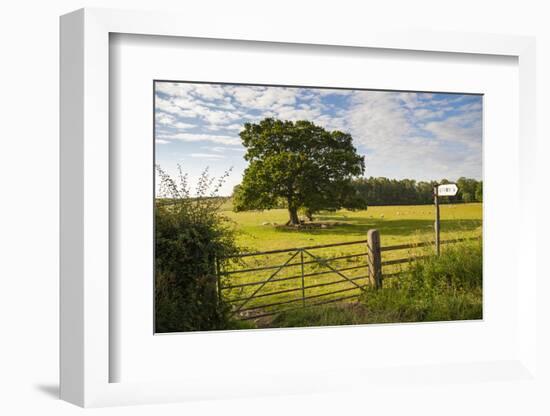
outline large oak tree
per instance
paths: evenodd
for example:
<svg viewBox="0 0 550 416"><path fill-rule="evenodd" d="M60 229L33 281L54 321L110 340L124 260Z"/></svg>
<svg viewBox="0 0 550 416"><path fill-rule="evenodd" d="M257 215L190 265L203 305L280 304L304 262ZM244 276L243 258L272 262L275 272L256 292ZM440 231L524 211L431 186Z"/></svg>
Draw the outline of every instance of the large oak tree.
<svg viewBox="0 0 550 416"><path fill-rule="evenodd" d="M353 145L351 135L338 131L328 131L308 121L285 121L267 118L258 123L246 123L240 134L242 142L246 149L245 159L250 163L244 173L243 180L234 196L234 210L239 211L257 209L271 209L284 205L288 208L290 224L299 224L298 210L302 208L311 213L323 209L357 208L366 207L365 202L360 198L351 183L352 179L363 174L365 169L364 157L359 155Z"/></svg>

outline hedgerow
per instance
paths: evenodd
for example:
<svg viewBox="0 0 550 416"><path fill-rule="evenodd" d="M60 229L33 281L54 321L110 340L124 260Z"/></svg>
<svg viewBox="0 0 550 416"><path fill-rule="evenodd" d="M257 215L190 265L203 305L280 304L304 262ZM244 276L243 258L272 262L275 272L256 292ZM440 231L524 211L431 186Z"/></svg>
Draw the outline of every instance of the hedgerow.
<svg viewBox="0 0 550 416"><path fill-rule="evenodd" d="M229 172L217 180L204 171L198 183L196 193L192 196L187 180L180 167L177 179L171 177L157 166L160 198L156 199L155 210L155 332L203 331L230 328L233 324L230 318L228 305L224 299L217 295L216 258L221 258L239 252L235 240L235 232L231 222L220 213L220 207L225 200L217 195Z"/></svg>

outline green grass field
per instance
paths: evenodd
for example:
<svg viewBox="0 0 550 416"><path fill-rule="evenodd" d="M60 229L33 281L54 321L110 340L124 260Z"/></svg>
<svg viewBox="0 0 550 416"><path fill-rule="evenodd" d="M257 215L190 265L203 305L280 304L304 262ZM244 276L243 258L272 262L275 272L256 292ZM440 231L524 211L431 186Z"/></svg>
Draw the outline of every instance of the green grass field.
<svg viewBox="0 0 550 416"><path fill-rule="evenodd" d="M265 223L284 224L288 219L288 212L284 209L262 211L232 212L230 201L223 208L223 214L234 221L238 231L238 243L252 251L260 251L360 240L365 238L368 230L374 228L380 231L383 245L388 245L411 242L411 239L426 238L433 238L434 209L433 205L405 206L392 206L370 207L364 211L349 211L343 210L333 213L322 213L315 216L315 221L334 221L344 224L324 229L306 230L291 230L278 228L272 225L261 225ZM470 204L449 204L441 205L441 239L453 236L474 236L480 234L482 222L482 203L472 203Z"/></svg>
<svg viewBox="0 0 550 416"><path fill-rule="evenodd" d="M423 241L433 241L434 207L430 205L370 207L363 211L342 211L321 213L315 216L315 221L327 224L326 228L304 229L292 229L280 226L288 220L287 210L280 209L258 212L233 213L230 200L222 207L223 214L232 220L237 231L238 243L245 252L264 251L365 240L368 229L379 229L382 246L413 243ZM274 309L262 305L280 302L289 303L275 308L301 306L301 267L297 265L282 269L254 296L263 295L248 302L244 308L257 307L250 315L268 312ZM482 226L482 203L465 204L446 204L441 206L441 240L445 239L480 236ZM312 262L304 266L304 274L327 272L323 274L305 278L306 296L315 298L311 302L319 302L359 293L351 283L305 254L304 260ZM224 270L234 272L223 280L224 287L267 280L276 270L272 269L255 272L240 273L239 270L284 264L295 252L268 255L262 255L245 258L240 264L225 264ZM358 284L366 284L366 256L358 256L329 262L331 266L338 269L347 268L343 273ZM366 253L366 244L311 250L312 254L324 259ZM238 305L255 291L260 285L250 285L223 291L226 298ZM407 257L413 254L405 250L384 252L383 260ZM384 267L384 273L392 273L407 265ZM290 263L300 263L299 253ZM327 283L331 284L308 289L307 287ZM287 290L287 292L274 295L269 293ZM324 295L335 291L343 291L334 295Z"/></svg>

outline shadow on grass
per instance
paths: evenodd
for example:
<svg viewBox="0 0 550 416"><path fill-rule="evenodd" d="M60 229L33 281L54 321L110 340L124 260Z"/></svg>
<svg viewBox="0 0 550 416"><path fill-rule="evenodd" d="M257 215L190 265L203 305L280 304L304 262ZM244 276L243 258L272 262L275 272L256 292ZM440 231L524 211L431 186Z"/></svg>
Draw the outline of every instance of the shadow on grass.
<svg viewBox="0 0 550 416"><path fill-rule="evenodd" d="M323 229L305 229L277 228L277 232L286 233L299 233L311 235L351 235L364 236L369 229L378 229L382 234L387 235L398 236L409 235L417 231L420 232L433 230L434 220L419 220L415 219L405 220L388 220L372 218L347 218L339 216L318 216L317 221L336 221L341 224ZM474 219L462 219L458 220L441 220L441 230L448 232L473 231L482 225L482 220Z"/></svg>

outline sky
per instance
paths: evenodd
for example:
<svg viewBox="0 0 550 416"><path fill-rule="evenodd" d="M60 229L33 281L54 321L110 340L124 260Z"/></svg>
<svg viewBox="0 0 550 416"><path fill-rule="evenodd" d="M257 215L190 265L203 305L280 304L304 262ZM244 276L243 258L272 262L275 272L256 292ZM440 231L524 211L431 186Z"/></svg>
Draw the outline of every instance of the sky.
<svg viewBox="0 0 550 416"><path fill-rule="evenodd" d="M188 175L192 190L201 172L208 168L211 175L218 177L232 167L231 173L220 191L220 195L230 195L234 186L240 182L247 164L243 157L245 153L239 134L245 122L258 122L267 116L285 120L308 120L329 130L339 130L351 134L358 153L365 156L366 176L383 176L388 178L424 180L457 179L462 176L482 180L482 99L480 95L310 88L162 82L155 82L155 163L174 176L178 163Z"/></svg>

